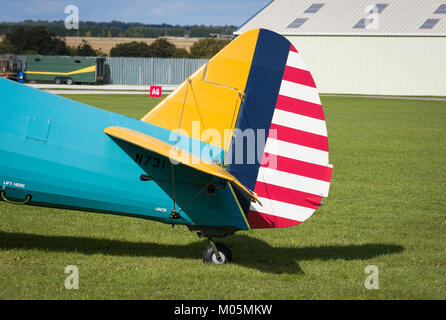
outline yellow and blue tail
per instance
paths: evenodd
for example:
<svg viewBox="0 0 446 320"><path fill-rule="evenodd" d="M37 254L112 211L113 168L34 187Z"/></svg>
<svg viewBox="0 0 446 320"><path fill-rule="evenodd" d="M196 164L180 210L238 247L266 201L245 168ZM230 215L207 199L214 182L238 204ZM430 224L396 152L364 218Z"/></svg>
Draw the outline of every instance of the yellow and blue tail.
<svg viewBox="0 0 446 320"><path fill-rule="evenodd" d="M321 199L328 195L332 167L328 162L328 140L323 110L313 78L298 52L287 39L269 30L255 29L242 34L204 65L141 120L196 139L220 148L223 152L216 162L235 178L246 189L253 191L259 201L253 201L248 192L236 188L235 194L251 228L273 228L290 226L302 222L311 216L321 203ZM254 134L254 140L248 140Z"/></svg>

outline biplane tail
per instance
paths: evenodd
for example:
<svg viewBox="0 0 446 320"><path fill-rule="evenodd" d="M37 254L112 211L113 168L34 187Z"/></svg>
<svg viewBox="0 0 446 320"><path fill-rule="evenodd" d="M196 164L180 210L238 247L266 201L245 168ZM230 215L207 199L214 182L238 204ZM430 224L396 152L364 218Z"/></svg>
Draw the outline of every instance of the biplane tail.
<svg viewBox="0 0 446 320"><path fill-rule="evenodd" d="M295 225L309 218L321 204L322 197L328 196L332 167L328 161L328 138L322 106L313 78L298 52L288 40L274 32L263 29L255 29L242 34L212 58L141 120L208 143L222 151L218 157L211 156L216 164L236 178L240 185L254 193L259 201L252 201L248 192L237 189L235 194L251 228L277 228Z"/></svg>

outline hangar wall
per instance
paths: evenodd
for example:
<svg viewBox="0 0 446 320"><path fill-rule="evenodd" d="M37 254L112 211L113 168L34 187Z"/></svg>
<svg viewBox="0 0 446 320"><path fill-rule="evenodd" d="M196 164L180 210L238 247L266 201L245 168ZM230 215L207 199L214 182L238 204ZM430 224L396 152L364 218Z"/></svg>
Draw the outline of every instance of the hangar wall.
<svg viewBox="0 0 446 320"><path fill-rule="evenodd" d="M310 69L320 93L392 95L446 96L446 36L440 36L313 36L291 35L287 37L301 54L305 63Z"/></svg>

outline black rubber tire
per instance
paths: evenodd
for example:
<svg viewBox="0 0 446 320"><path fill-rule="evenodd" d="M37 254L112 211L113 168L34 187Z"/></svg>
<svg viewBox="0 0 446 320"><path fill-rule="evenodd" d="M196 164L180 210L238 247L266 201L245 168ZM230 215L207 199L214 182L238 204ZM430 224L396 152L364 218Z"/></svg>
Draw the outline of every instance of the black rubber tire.
<svg viewBox="0 0 446 320"><path fill-rule="evenodd" d="M63 81L59 78L56 78L55 81L56 84L61 84L62 82Z"/></svg>
<svg viewBox="0 0 446 320"><path fill-rule="evenodd" d="M230 263L232 260L232 255L231 251L225 244L216 242L215 244L220 255L222 261L218 261L214 252L213 246L209 244L208 247L205 248L203 252L203 262L207 263L222 264Z"/></svg>
<svg viewBox="0 0 446 320"><path fill-rule="evenodd" d="M73 83L72 79L70 78L69 77L66 81L66 82L68 85L72 85Z"/></svg>

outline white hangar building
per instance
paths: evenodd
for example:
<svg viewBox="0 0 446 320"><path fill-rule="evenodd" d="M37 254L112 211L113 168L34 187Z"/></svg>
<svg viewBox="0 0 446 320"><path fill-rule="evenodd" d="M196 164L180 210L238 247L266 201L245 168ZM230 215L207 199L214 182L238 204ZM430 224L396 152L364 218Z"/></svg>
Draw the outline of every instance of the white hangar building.
<svg viewBox="0 0 446 320"><path fill-rule="evenodd" d="M250 29L263 28L272 30L288 38L301 54L305 63L312 73L319 91L323 93L390 95L446 96L446 0L273 0L240 27L233 35L238 35Z"/></svg>

